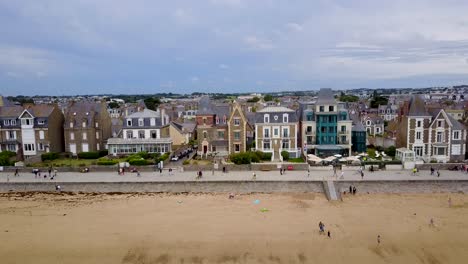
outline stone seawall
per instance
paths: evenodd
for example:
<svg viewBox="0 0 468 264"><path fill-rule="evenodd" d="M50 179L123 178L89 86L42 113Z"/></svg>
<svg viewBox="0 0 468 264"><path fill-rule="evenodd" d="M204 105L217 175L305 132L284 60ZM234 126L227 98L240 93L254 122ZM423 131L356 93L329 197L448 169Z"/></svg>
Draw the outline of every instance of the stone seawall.
<svg viewBox="0 0 468 264"><path fill-rule="evenodd" d="M56 183L42 182L20 183L0 183L0 192L3 193L12 191L17 192L31 192L35 191L46 192L55 191L55 184L59 184L63 191L72 192L98 192L96 193L117 192L198 192L227 193L229 192L242 193L261 192L265 193L284 192L305 192L324 193L322 181L259 181L255 182L249 181L193 181L191 182L80 182L60 182ZM342 192L348 190L350 185L356 186L359 193L416 193L459 192L468 193L468 180L439 180L417 180L413 181L343 181L335 182L336 189Z"/></svg>

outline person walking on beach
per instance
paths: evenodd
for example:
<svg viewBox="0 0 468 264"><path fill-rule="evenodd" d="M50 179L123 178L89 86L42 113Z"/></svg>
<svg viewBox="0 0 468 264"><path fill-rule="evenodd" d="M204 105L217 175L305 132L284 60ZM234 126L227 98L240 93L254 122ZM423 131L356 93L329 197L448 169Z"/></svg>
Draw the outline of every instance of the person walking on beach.
<svg viewBox="0 0 468 264"><path fill-rule="evenodd" d="M354 185L353 187L353 195L355 195L357 191L356 187Z"/></svg>
<svg viewBox="0 0 468 264"><path fill-rule="evenodd" d="M327 233L328 238L331 238L331 233L329 229Z"/></svg>
<svg viewBox="0 0 468 264"><path fill-rule="evenodd" d="M319 233L322 234L324 233L324 225L320 220L319 225Z"/></svg>
<svg viewBox="0 0 468 264"><path fill-rule="evenodd" d="M452 206L452 200L450 196L448 199L448 207L451 208Z"/></svg>
<svg viewBox="0 0 468 264"><path fill-rule="evenodd" d="M434 220L432 217L430 220L430 224L428 224L432 227L434 227Z"/></svg>
<svg viewBox="0 0 468 264"><path fill-rule="evenodd" d="M349 193L352 194L353 193L353 189L351 185L349 187Z"/></svg>
<svg viewBox="0 0 468 264"><path fill-rule="evenodd" d="M379 234L377 237L377 242L379 246L381 241L381 237Z"/></svg>

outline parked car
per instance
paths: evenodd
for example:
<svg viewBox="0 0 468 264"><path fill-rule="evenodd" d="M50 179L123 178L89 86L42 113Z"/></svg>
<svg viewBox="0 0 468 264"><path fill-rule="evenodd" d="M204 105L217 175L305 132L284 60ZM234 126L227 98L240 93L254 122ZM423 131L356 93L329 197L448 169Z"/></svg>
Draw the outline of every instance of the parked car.
<svg viewBox="0 0 468 264"><path fill-rule="evenodd" d="M174 155L171 159L171 161L178 161L179 159L179 157Z"/></svg>

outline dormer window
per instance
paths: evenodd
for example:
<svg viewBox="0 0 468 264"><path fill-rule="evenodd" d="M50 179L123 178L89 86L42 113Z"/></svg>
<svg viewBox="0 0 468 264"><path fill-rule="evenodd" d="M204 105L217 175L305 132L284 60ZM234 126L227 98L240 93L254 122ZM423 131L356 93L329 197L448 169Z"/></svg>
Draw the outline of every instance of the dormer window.
<svg viewBox="0 0 468 264"><path fill-rule="evenodd" d="M226 124L227 119L226 116L223 116L223 124Z"/></svg>
<svg viewBox="0 0 468 264"><path fill-rule="evenodd" d="M155 126L156 124L155 118L151 118L150 121L150 126Z"/></svg>
<svg viewBox="0 0 468 264"><path fill-rule="evenodd" d="M99 124L98 122L95 122L95 127L98 128Z"/></svg>
<svg viewBox="0 0 468 264"><path fill-rule="evenodd" d="M329 106L329 112L333 112L334 110L334 106Z"/></svg>
<svg viewBox="0 0 468 264"><path fill-rule="evenodd" d="M370 126L371 125L371 121L369 119L367 122L367 126Z"/></svg>
<svg viewBox="0 0 468 264"><path fill-rule="evenodd" d="M71 121L69 125L71 129L72 128L74 127L74 123L72 122Z"/></svg>
<svg viewBox="0 0 468 264"><path fill-rule="evenodd" d="M26 118L28 119L22 119L21 122L22 125L32 125L32 119Z"/></svg>
<svg viewBox="0 0 468 264"><path fill-rule="evenodd" d="M288 114L283 114L283 123L288 123Z"/></svg>
<svg viewBox="0 0 468 264"><path fill-rule="evenodd" d="M82 123L82 127L85 128L86 126L86 121L83 121Z"/></svg>
<svg viewBox="0 0 468 264"><path fill-rule="evenodd" d="M10 121L10 124L13 126L17 125L16 124L16 119L15 121L14 119Z"/></svg>
<svg viewBox="0 0 468 264"><path fill-rule="evenodd" d="M45 121L43 120L39 120L38 123L40 125L44 125L45 123Z"/></svg>
<svg viewBox="0 0 468 264"><path fill-rule="evenodd" d="M269 117L268 113L267 115L266 113L264 116L264 123L269 123L270 122Z"/></svg>
<svg viewBox="0 0 468 264"><path fill-rule="evenodd" d="M219 117L217 115L216 120L216 124L219 124Z"/></svg>
<svg viewBox="0 0 468 264"><path fill-rule="evenodd" d="M132 126L132 120L131 119L127 119L127 126L130 127Z"/></svg>
<svg viewBox="0 0 468 264"><path fill-rule="evenodd" d="M144 126L144 122L143 119L139 119L138 122L139 127L140 126Z"/></svg>
<svg viewBox="0 0 468 264"><path fill-rule="evenodd" d="M4 125L6 126L10 125L10 120L6 119L5 121L4 119Z"/></svg>
<svg viewBox="0 0 468 264"><path fill-rule="evenodd" d="M238 118L234 118L234 125L236 126L240 126L240 119Z"/></svg>

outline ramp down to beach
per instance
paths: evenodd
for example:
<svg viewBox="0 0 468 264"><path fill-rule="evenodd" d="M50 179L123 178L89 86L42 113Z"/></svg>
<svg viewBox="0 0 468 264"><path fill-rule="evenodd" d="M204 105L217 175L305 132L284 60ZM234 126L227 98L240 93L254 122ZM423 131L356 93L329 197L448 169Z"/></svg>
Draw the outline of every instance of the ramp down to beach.
<svg viewBox="0 0 468 264"><path fill-rule="evenodd" d="M337 192L333 181L331 180L326 180L328 181L323 181L324 193L325 191L326 196L329 201L336 201L340 199L340 194L338 193Z"/></svg>

